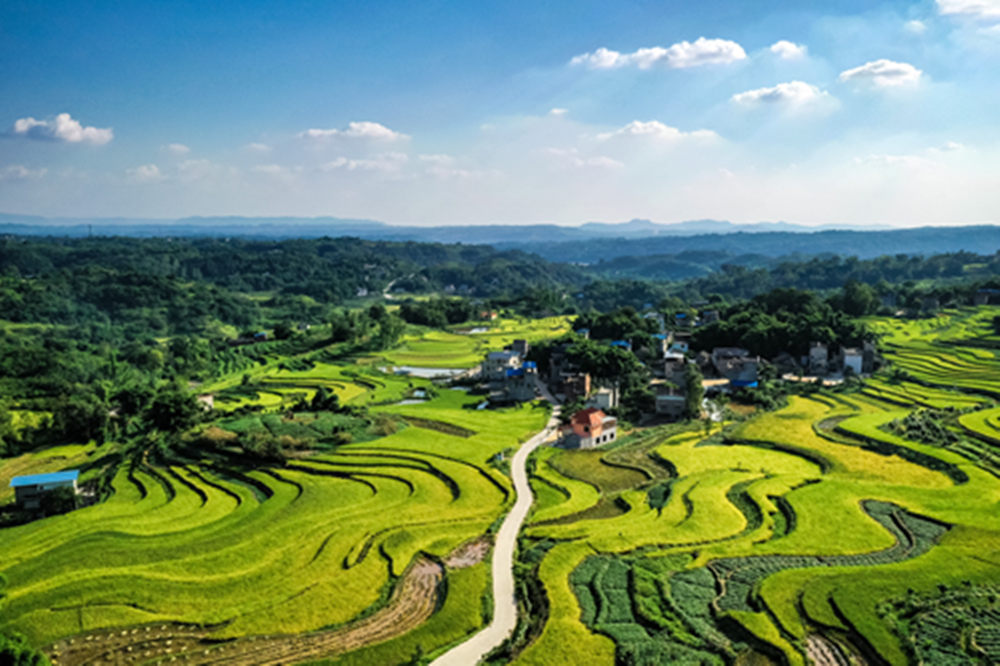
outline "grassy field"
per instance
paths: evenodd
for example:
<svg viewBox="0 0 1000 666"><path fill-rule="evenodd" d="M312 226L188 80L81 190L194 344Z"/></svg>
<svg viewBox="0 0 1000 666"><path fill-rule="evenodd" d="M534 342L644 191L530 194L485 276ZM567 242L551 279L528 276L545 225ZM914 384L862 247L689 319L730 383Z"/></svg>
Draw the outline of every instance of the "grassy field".
<svg viewBox="0 0 1000 666"><path fill-rule="evenodd" d="M256 432L316 441L354 426L349 414L286 410L294 402L311 399L320 386L338 395L341 404L367 406L372 417L384 413L406 425L393 434L336 444L276 467L234 458L222 450L189 448L172 457L149 456L123 467L113 479L114 493L105 503L1 531L0 572L9 578L9 597L0 613L0 631L20 631L36 644L47 645L68 637L135 626L206 626L206 639L311 632L341 625L379 610L410 565L421 555L440 562L462 545L485 536L512 501L510 480L490 463L502 452L514 448L544 426L550 410L537 402L501 410L476 410L480 397L438 386L426 402L399 404L417 389L429 390L431 381L379 372L386 359L342 359L322 350L297 357L271 358L251 369L242 368L198 389L213 396L223 414L251 404L264 410L221 417L213 426L234 436ZM482 625L488 566L448 570L439 608L426 624L409 634L338 657L341 663L393 663L445 647ZM408 363L460 367L513 338L555 335L566 329L565 319L536 322L501 322L492 333L473 336L429 332L407 343ZM92 446L73 446L36 452L0 462L0 503L11 499L7 483L12 476L80 467L99 456ZM449 356L453 337L464 341Z"/></svg>
<svg viewBox="0 0 1000 666"><path fill-rule="evenodd" d="M481 325L489 331L472 333L450 332L431 330L405 336L400 347L382 355L386 363L396 366L409 366L431 368L467 368L478 364L488 351L501 349L516 339L539 340L557 337L570 331L570 322L568 317L553 317L539 320L517 319L498 320ZM455 327L455 331L470 330L478 327L467 325Z"/></svg>
<svg viewBox="0 0 1000 666"><path fill-rule="evenodd" d="M991 310L958 311L929 322L874 322L887 338L886 356L912 379L877 378L852 391L790 398L787 407L705 434L659 428L609 451L567 452L541 451L534 462L533 483L540 498L526 533L529 543L552 544L536 572L550 602L549 617L536 640L520 647L516 664L548 664L571 654L588 663L807 663L826 644L846 658L905 665L933 655L941 663L996 663L1000 657L991 622L976 611L992 607L987 586L1000 577L1000 466L1000 412L990 404L1000 371L992 349ZM946 444L903 437L893 426L919 410L929 410L953 436ZM954 637L934 626L981 627L983 641ZM915 594L927 599L919 614L907 600ZM666 472L638 474L651 463ZM630 467L615 467L615 460L630 460Z"/></svg>

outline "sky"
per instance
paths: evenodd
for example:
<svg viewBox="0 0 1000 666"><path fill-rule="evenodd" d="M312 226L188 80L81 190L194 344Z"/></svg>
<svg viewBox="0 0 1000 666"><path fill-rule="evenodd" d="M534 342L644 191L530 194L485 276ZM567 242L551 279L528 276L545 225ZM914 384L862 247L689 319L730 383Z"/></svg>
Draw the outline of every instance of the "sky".
<svg viewBox="0 0 1000 666"><path fill-rule="evenodd" d="M914 226L1000 222L1000 0L853 1L638 0L592 1L314 1L199 0L190 2L5 0L0 5L0 212L54 217L329 216L418 225L620 222L637 218L667 223L710 218L735 222Z"/></svg>

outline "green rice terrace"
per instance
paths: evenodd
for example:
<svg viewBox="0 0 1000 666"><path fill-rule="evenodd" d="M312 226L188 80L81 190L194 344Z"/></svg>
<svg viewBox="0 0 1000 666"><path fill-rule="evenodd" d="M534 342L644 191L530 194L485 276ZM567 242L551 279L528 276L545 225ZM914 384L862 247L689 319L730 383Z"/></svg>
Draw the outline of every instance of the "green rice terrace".
<svg viewBox="0 0 1000 666"><path fill-rule="evenodd" d="M488 535L513 501L511 482L492 462L544 427L550 411L543 402L496 410L476 410L483 397L431 384L430 380L393 373L390 367L404 361L414 366L462 368L479 362L482 354L516 338L543 339L568 330L565 318L497 322L487 333L411 334L389 357L340 357L334 347L287 357L270 353L278 344L254 345L255 363L237 362L218 381L198 387L199 393L213 395L222 417L185 435L183 447L166 455L154 447L139 460L117 467L108 500L77 511L3 530L0 572L9 580L0 622L4 630L21 632L59 663L141 662L173 658L182 652L187 662L281 663L339 655L344 663L397 663L455 642L483 624L488 583ZM83 481L107 470L115 444L57 447L0 462L1 502L14 500L7 483L14 476L74 468L83 470ZM282 443L287 459L271 464L240 449L255 438ZM303 404L316 404L317 396L337 409L301 409Z"/></svg>
<svg viewBox="0 0 1000 666"><path fill-rule="evenodd" d="M521 542L522 606L545 609L545 622L524 622L514 643L498 661L514 653L518 664L581 663L658 664L991 664L1000 662L1000 605L996 585L1000 572L1000 412L992 402L1000 386L991 311L967 309L927 321L875 320L893 371L853 390L790 397L787 407L737 423L716 425L708 437L701 427L674 425L638 431L600 452L543 450L536 458L532 479L538 500Z"/></svg>
<svg viewBox="0 0 1000 666"><path fill-rule="evenodd" d="M851 387L790 396L785 407L732 422L671 424L631 430L606 448L578 451L542 446L528 463L535 504L520 537L516 574L520 622L512 638L487 658L487 663L545 664L990 664L1000 662L1000 366L990 310L967 309L925 321L874 320L890 370ZM0 628L24 633L57 663L284 663L310 661L351 664L427 663L489 622L489 537L515 498L501 458L544 427L550 411L542 401L502 410L475 410L481 397L416 377L392 374L389 366L462 369L514 337L551 338L565 331L565 320L506 322L489 333L427 333L377 357L343 359L328 349L236 368L198 391L213 394L222 417L185 436L183 449L169 457L153 453L116 471L110 499L72 513L4 530L1 572L10 580ZM0 478L72 467L91 475L113 445L52 448L3 461ZM293 453L278 465L235 453L233 442L255 433L285 439ZM366 405L373 419L348 410L290 409L318 398L343 406Z"/></svg>

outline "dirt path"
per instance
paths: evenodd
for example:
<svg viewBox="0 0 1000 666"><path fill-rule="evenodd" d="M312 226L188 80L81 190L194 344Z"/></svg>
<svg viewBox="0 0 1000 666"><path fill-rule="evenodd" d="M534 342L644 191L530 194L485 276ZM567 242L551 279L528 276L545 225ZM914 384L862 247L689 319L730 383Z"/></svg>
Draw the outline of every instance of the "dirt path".
<svg viewBox="0 0 1000 666"><path fill-rule="evenodd" d="M169 624L82 635L56 643L46 651L55 666L72 666L87 664L130 664L155 660L182 660L186 664L224 664L245 665L284 664L332 656L391 639L408 632L424 623L434 612L444 571L439 564L423 558L416 561L397 585L386 607L366 618L335 630L292 636L256 636L223 642L213 641L207 637L217 628ZM455 568L473 563L480 549L471 554L463 554Z"/></svg>
<svg viewBox="0 0 1000 666"><path fill-rule="evenodd" d="M511 470L517 499L513 508L504 520L497 535L492 564L494 608L492 621L489 626L434 661L430 666L472 666L511 635L517 624L517 608L514 593L513 558L518 534L534 500L526 472L526 462L529 455L546 441L558 426L558 407L556 407L546 428L522 446L512 459ZM542 393L548 399L552 399L547 390Z"/></svg>

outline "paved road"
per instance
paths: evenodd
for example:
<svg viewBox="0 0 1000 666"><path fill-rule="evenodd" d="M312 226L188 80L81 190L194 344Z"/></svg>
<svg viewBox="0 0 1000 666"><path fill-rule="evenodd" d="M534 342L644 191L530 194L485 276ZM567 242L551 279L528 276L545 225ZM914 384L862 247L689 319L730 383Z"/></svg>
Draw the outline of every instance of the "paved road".
<svg viewBox="0 0 1000 666"><path fill-rule="evenodd" d="M511 469L517 499L513 508L506 517L498 533L493 553L492 568L494 605L493 618L489 626L432 662L431 666L472 666L511 635L517 623L517 608L514 595L513 560L518 533L533 503L533 495L529 485L525 467L528 456L548 439L558 426L559 409L557 405L545 430L536 435L518 450L512 460ZM547 391L542 391L545 398L551 398Z"/></svg>

